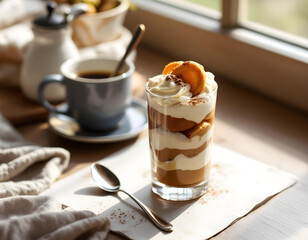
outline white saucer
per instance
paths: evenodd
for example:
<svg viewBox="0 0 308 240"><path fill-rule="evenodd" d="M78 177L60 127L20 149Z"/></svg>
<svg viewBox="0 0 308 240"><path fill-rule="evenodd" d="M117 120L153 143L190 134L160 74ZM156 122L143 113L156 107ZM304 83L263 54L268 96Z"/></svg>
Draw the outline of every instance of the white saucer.
<svg viewBox="0 0 308 240"><path fill-rule="evenodd" d="M83 142L97 143L112 142L120 141L128 139L135 137L142 131L147 127L147 123L146 110L145 104L141 101L135 99L132 102L131 106L127 109L123 119L117 128L113 130L106 132L92 132L81 128L75 119L65 115L57 113L50 113L48 118L48 122L52 130L61 136L73 140Z"/></svg>

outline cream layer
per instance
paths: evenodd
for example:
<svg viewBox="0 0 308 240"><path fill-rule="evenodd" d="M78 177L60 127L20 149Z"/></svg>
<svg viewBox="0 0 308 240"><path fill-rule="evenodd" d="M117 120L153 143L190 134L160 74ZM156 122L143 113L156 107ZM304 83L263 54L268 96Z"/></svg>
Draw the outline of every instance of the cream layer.
<svg viewBox="0 0 308 240"><path fill-rule="evenodd" d="M162 127L157 128L153 129L149 129L149 138L153 148L157 150L161 150L165 148L182 149L194 149L199 147L211 138L213 134L213 126L210 128L207 133L202 136L197 135L191 138L188 138L183 134L179 132L171 132L167 131Z"/></svg>
<svg viewBox="0 0 308 240"><path fill-rule="evenodd" d="M199 147L198 148L190 149L177 149L171 148L173 149L167 148L162 149L164 150L159 150L153 149L151 146L151 150L155 151L155 154L160 162L170 161L174 159L177 155L183 154L185 156L189 158L194 157L206 149L208 145L212 143L212 138L208 141L207 141Z"/></svg>
<svg viewBox="0 0 308 240"><path fill-rule="evenodd" d="M154 97L149 97L150 105L151 107L162 114L174 117L175 118L183 118L187 120L192 121L196 123L200 123L215 107L216 101L216 94L212 94L203 98L205 102L195 103L197 104L181 103L175 104L171 106L164 106L159 100Z"/></svg>
<svg viewBox="0 0 308 240"><path fill-rule="evenodd" d="M171 161L167 161L163 162L159 161L158 160L156 156L154 156L153 163L152 163L155 170L158 167L162 168L162 169L170 171L171 170L195 170L199 169L203 167L210 162L212 154L211 145L211 143L206 149L194 157L189 158L182 154L178 155Z"/></svg>

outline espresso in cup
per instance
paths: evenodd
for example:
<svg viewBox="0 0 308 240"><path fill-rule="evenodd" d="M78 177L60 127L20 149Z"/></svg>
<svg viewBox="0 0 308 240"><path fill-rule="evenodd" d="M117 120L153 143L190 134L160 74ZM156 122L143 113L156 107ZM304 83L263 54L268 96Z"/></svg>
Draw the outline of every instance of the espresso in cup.
<svg viewBox="0 0 308 240"><path fill-rule="evenodd" d="M131 104L132 97L131 94L131 85L130 80L135 68L132 62L126 61L122 69L122 73L116 76L109 77L116 67L119 61L113 59L99 58L93 58L91 59L71 59L65 62L61 66L61 74L54 74L46 76L41 83L39 87L39 98L41 103L47 110L69 116L75 119L80 125L84 129L95 131L107 131L116 128L120 123L124 115L126 110ZM63 110L55 107L48 102L44 96L44 90L47 85L55 82L64 85L66 89L66 96L67 108Z"/></svg>
<svg viewBox="0 0 308 240"><path fill-rule="evenodd" d="M78 76L82 78L98 79L107 78L109 78L111 76L112 72L104 72L98 71L96 72L87 72L79 73Z"/></svg>

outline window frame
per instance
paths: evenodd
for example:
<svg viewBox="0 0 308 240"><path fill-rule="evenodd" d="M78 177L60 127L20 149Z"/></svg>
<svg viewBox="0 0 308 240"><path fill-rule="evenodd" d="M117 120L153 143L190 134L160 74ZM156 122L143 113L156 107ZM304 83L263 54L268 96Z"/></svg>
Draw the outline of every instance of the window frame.
<svg viewBox="0 0 308 240"><path fill-rule="evenodd" d="M222 0L222 16L221 20L211 18L152 0L130 0L136 5L137 9L128 13L125 25L132 30L140 21L146 25L147 30L143 40L143 44L170 57L170 60L195 60L204 65L208 71L214 72L218 79L228 80L241 85L308 113L308 53L305 48L255 31L239 24L239 12L240 0ZM161 63L163 68L165 63Z"/></svg>

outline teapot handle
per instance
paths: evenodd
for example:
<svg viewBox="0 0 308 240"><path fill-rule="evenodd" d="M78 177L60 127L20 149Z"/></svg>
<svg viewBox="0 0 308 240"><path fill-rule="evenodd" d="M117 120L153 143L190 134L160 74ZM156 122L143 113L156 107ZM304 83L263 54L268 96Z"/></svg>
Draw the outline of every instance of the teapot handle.
<svg viewBox="0 0 308 240"><path fill-rule="evenodd" d="M65 108L57 108L55 107L46 100L44 96L44 91L46 86L51 83L56 83L60 84L65 85L65 78L63 75L59 74L49 74L51 75L47 75L42 81L39 86L38 92L40 104L41 103L48 111L57 113L62 114L69 115L68 109L69 109L68 105L67 104Z"/></svg>

